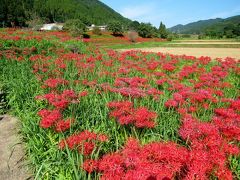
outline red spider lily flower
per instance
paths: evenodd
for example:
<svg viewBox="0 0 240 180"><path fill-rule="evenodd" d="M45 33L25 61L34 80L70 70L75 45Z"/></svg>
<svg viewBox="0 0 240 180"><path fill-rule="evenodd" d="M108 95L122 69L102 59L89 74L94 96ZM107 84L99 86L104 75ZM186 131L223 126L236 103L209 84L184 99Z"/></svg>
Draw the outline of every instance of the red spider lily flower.
<svg viewBox="0 0 240 180"><path fill-rule="evenodd" d="M152 179L172 179L179 173L184 169L185 164L187 160L188 152L185 148L179 147L173 143L165 143L155 142L142 146L141 146L137 140L130 138L126 143L123 149L117 152L110 154L105 155L100 159L96 161L86 161L86 168L89 172L98 171L102 173L101 179Z"/></svg>
<svg viewBox="0 0 240 180"><path fill-rule="evenodd" d="M153 120L154 119L157 117L157 114L154 112L149 111L147 108L143 107L141 108L139 108L134 111L134 119L136 127L142 128L145 127L152 128L156 125L155 124Z"/></svg>
<svg viewBox="0 0 240 180"><path fill-rule="evenodd" d="M227 156L230 154L239 154L239 149L237 146L231 145L223 138L222 133L217 124L211 123L199 122L195 119L190 117L183 119L183 124L180 129L179 133L183 139L187 139L190 143L191 147L189 162L187 163L189 172L188 171L187 177L191 179L191 178L195 177L200 178L207 178L209 173L213 173L219 178L223 177L221 172L228 172L227 165ZM231 173L227 173L227 177L231 177L232 175ZM217 171L214 170L217 169Z"/></svg>
<svg viewBox="0 0 240 180"><path fill-rule="evenodd" d="M165 104L166 107L169 108L173 107L174 108L178 106L178 102L174 100L170 99L166 101Z"/></svg>
<svg viewBox="0 0 240 180"><path fill-rule="evenodd" d="M45 109L40 111L39 110L38 115L42 117L41 121L40 122L40 126L43 128L48 128L53 126L56 122L62 118L62 115L60 111L56 109L57 110L47 110Z"/></svg>
<svg viewBox="0 0 240 180"><path fill-rule="evenodd" d="M83 143L79 145L78 152L84 155L90 155L94 149L95 147L95 143L91 142L83 142Z"/></svg>
<svg viewBox="0 0 240 180"><path fill-rule="evenodd" d="M65 120L61 120L57 122L56 121L55 130L57 132L63 132L69 129L70 129L71 125L74 123L74 119L69 119Z"/></svg>
<svg viewBox="0 0 240 180"><path fill-rule="evenodd" d="M56 88L60 85L64 85L68 84L68 81L63 79L58 78L56 79L51 78L47 79L44 83L47 87L52 88Z"/></svg>
<svg viewBox="0 0 240 180"><path fill-rule="evenodd" d="M108 141L108 137L104 134L100 134L97 136L97 140L101 142L107 142Z"/></svg>
<svg viewBox="0 0 240 180"><path fill-rule="evenodd" d="M164 79L157 80L156 83L157 85L161 85L166 82L167 82L167 79L164 78Z"/></svg>
<svg viewBox="0 0 240 180"><path fill-rule="evenodd" d="M87 96L88 95L88 91L83 91L81 92L80 92L78 96L81 97Z"/></svg>
<svg viewBox="0 0 240 180"><path fill-rule="evenodd" d="M110 113L110 117L112 117L116 118L121 125L134 124L136 127L141 128L147 127L148 128L153 128L155 125L154 119L157 117L157 114L154 112L149 111L148 109L144 107L138 108L134 108L132 103L128 101L124 101L126 102L112 102L108 103L108 107L115 110L112 110Z"/></svg>
<svg viewBox="0 0 240 180"><path fill-rule="evenodd" d="M89 173L93 173L92 172L97 170L98 165L98 161L89 159L89 160L84 161L83 165L81 167L86 171Z"/></svg>
<svg viewBox="0 0 240 180"><path fill-rule="evenodd" d="M77 100L77 96L73 90L65 90L61 93L63 94L54 93L54 92L40 96L36 97L39 99L45 99L47 100L49 104L53 105L55 108L60 109L64 109L71 103L79 102Z"/></svg>
<svg viewBox="0 0 240 180"><path fill-rule="evenodd" d="M86 130L85 131L74 134L64 139L59 142L59 148L61 149L65 149L63 148L67 147L72 150L76 148L77 148L79 153L83 153L85 155L90 155L96 146L95 142L96 143L98 141L102 142L106 142L108 140L107 136L103 134L99 134L99 135L93 132L88 132L90 131Z"/></svg>
<svg viewBox="0 0 240 180"><path fill-rule="evenodd" d="M240 111L240 96L239 98L231 102L231 106L230 107L238 111Z"/></svg>
<svg viewBox="0 0 240 180"><path fill-rule="evenodd" d="M141 98L146 96L147 95L145 91L139 88L121 87L123 88L111 88L110 92L111 90L111 92L120 93L121 95L129 97L130 96L134 98Z"/></svg>
<svg viewBox="0 0 240 180"><path fill-rule="evenodd" d="M170 72L174 71L176 67L173 65L169 63L167 63L162 66L163 70L170 71Z"/></svg>

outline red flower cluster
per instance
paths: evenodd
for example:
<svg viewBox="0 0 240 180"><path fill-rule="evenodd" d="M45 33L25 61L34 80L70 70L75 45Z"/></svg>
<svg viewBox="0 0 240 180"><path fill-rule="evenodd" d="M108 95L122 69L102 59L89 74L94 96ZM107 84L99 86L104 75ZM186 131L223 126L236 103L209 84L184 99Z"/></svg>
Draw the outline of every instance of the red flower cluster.
<svg viewBox="0 0 240 180"><path fill-rule="evenodd" d="M38 113L38 115L42 118L40 124L40 126L44 128L48 128L54 126L54 124L62 118L62 115L60 111L58 110L54 110L50 111L52 110L42 109L44 110L40 110Z"/></svg>
<svg viewBox="0 0 240 180"><path fill-rule="evenodd" d="M100 142L104 142L108 141L108 137L106 135L102 134L98 134L85 130L85 131L72 135L67 138L60 141L59 144L59 148L61 149L65 149L63 148L67 147L72 150L76 148L78 149L79 153L81 153L85 155L90 155L94 149L95 148L95 144L98 140Z"/></svg>
<svg viewBox="0 0 240 180"><path fill-rule="evenodd" d="M121 125L134 124L136 127L141 128L147 127L149 128L153 128L155 125L154 119L157 117L157 114L154 112L149 111L147 108L143 107L138 108L134 108L132 103L128 101L124 101L120 102L110 102L108 105L109 108L113 109L110 114L110 117L112 117L116 118Z"/></svg>
<svg viewBox="0 0 240 180"><path fill-rule="evenodd" d="M135 87L133 88L142 87L146 87L147 84L146 84L148 80L144 78L136 77L132 77L134 78L117 78L115 81L115 86L122 87Z"/></svg>
<svg viewBox="0 0 240 180"><path fill-rule="evenodd" d="M188 152L184 147L180 147L176 144L172 142L165 143L155 142L142 146L141 146L137 140L130 138L125 145L123 149L118 152L110 154L104 155L101 159L97 160L89 160L85 161L83 165L83 169L89 172L97 171L102 173L101 179L110 180L110 179L133 180L158 179L173 179L177 177L185 176L186 170L186 161L188 158Z"/></svg>
<svg viewBox="0 0 240 180"><path fill-rule="evenodd" d="M63 132L69 129L70 129L71 125L74 123L74 119L68 119L66 120L61 120L57 121L57 123L55 125L55 131L58 132Z"/></svg>
<svg viewBox="0 0 240 180"><path fill-rule="evenodd" d="M121 95L129 97L129 96L135 98L139 98L147 96L146 92L143 90L139 88L138 88L122 87L120 88L111 88L110 91L116 93L120 93Z"/></svg>
<svg viewBox="0 0 240 180"><path fill-rule="evenodd" d="M228 108L221 108L215 109L216 116L213 119L213 121L219 129L220 131L224 136L226 138L230 141L236 140L240 141L240 114L239 116L240 108L240 99L238 99L236 100L231 102L230 107Z"/></svg>
<svg viewBox="0 0 240 180"><path fill-rule="evenodd" d="M40 126L43 128L49 128L54 127L55 131L58 132L63 132L69 129L74 122L74 120L72 119L63 120L62 118L62 114L61 114L60 110L56 109L55 110L51 110L43 109L38 112L38 115L42 118L40 122Z"/></svg>
<svg viewBox="0 0 240 180"><path fill-rule="evenodd" d="M68 84L68 81L64 79L60 78L51 78L47 79L44 83L45 86L51 88L56 88L60 85L64 85Z"/></svg>
<svg viewBox="0 0 240 180"><path fill-rule="evenodd" d="M189 151L188 173L187 176L188 179L208 179L208 175L212 173L220 179L229 179L229 180L233 178L231 172L228 168L228 155L236 155L240 152L237 146L229 144L223 137L221 132L219 128L213 123L199 122L191 117L187 117L183 120L183 124L180 129L179 133L183 139L189 141L191 147L191 151Z"/></svg>
<svg viewBox="0 0 240 180"><path fill-rule="evenodd" d="M64 109L71 103L75 103L77 102L77 98L78 98L74 91L72 90L65 90L61 93L63 94L52 93L46 94L42 96L38 96L37 99L46 99L50 105L54 106L57 109Z"/></svg>

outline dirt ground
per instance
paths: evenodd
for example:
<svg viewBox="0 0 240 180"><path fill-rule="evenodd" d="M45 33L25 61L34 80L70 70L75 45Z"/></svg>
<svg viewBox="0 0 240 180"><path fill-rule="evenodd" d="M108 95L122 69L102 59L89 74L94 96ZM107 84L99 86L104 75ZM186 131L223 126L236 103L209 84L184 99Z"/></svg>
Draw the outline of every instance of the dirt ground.
<svg viewBox="0 0 240 180"><path fill-rule="evenodd" d="M212 58L221 58L230 57L238 59L240 59L240 48L194 48L176 47L153 47L151 48L139 48L131 49L132 50L140 50L148 52L159 52L172 54L179 55L184 55L182 54L189 55L198 57L203 56L208 56ZM122 49L119 51L126 51L131 50L129 49Z"/></svg>
<svg viewBox="0 0 240 180"><path fill-rule="evenodd" d="M0 180L23 180L32 179L32 178L26 166L26 161L24 161L24 154L23 145L20 141L18 134L17 136L18 129L17 131L18 120L15 118L5 115L4 116L0 116Z"/></svg>

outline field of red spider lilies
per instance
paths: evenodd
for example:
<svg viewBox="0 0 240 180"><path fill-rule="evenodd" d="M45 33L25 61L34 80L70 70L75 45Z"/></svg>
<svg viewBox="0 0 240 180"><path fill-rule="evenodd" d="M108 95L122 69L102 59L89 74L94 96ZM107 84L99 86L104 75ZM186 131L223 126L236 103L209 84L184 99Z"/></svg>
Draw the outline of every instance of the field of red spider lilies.
<svg viewBox="0 0 240 180"><path fill-rule="evenodd" d="M132 44L127 34L123 34L125 35L122 37L116 37L112 36L110 32L102 32L104 33L100 36L93 35L92 32L88 32L88 33L90 37L89 39L84 39L84 41L89 43L93 43L98 46L107 46L119 44L126 45ZM147 38L137 37L135 40L135 42L139 43L150 42L161 42L166 41L166 40L158 38Z"/></svg>
<svg viewBox="0 0 240 180"><path fill-rule="evenodd" d="M0 82L5 86L12 114L16 115L21 121L21 130L26 146L27 158L31 164L35 178L46 179L90 179L121 180L150 180L185 179L189 180L222 179L240 179L240 97L239 93L240 81L240 60L229 58L213 60L208 57L179 56L137 51L117 52L110 49L97 48L91 43L86 44L78 39L73 39L66 34L54 32L36 32L5 29L0 31L0 73ZM72 52L73 47L78 51Z"/></svg>

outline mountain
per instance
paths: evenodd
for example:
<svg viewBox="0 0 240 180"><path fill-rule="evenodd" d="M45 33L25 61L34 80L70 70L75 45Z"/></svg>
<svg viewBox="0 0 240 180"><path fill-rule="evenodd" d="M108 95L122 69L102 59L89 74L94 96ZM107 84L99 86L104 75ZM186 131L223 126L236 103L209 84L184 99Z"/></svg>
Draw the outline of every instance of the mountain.
<svg viewBox="0 0 240 180"><path fill-rule="evenodd" d="M239 24L240 24L240 15L236 16L235 16L224 19L220 18L206 20L202 20L184 25L182 25L180 24L175 26L168 29L170 32L182 34L202 34L207 32L205 31L222 31L228 26L235 26Z"/></svg>
<svg viewBox="0 0 240 180"><path fill-rule="evenodd" d="M79 19L83 21L87 25L95 24L98 25L103 25L107 24L112 21L118 21L123 24L127 24L132 21L126 18L125 18L114 10L98 0L16 0L0 0L1 5L0 8L0 27L3 23L9 26L11 22L15 22L15 24L21 26L25 26L28 20L40 19L46 23L59 22L64 22L69 19Z"/></svg>

